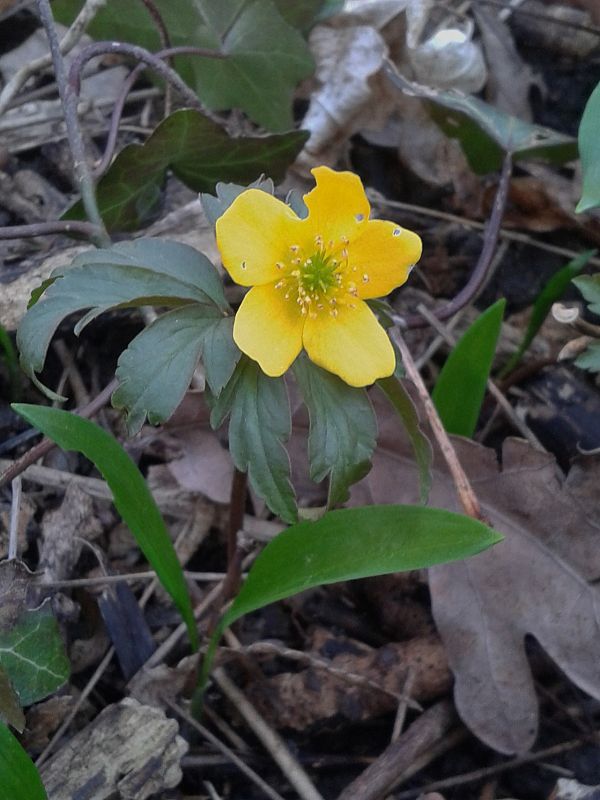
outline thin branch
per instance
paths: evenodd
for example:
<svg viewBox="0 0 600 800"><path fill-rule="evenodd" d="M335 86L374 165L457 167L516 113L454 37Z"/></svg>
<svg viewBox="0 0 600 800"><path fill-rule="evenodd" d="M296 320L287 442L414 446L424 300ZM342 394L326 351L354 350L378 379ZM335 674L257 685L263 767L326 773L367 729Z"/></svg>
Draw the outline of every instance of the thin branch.
<svg viewBox="0 0 600 800"><path fill-rule="evenodd" d="M0 116L6 111L15 95L35 73L52 65L52 56L48 54L27 63L18 70L6 84L0 94ZM65 34L59 45L59 50L62 55L68 54L81 38L87 27L93 19L99 8L106 4L106 0L86 0L85 4Z"/></svg>
<svg viewBox="0 0 600 800"><path fill-rule="evenodd" d="M438 319L443 320L449 319L458 311L473 301L489 277L489 272L494 260L494 255L498 240L507 199L512 171L512 157L508 152L504 158L501 175L491 215L485 229L483 246L478 260L468 282L458 294L448 303L433 312ZM425 327L430 323L420 314L406 316L392 315L393 322L404 329Z"/></svg>
<svg viewBox="0 0 600 800"><path fill-rule="evenodd" d="M11 464L4 472L0 474L0 487L1 487L25 471L28 467L55 447L55 443L51 439L45 438L44 439ZM95 415L109 400L118 385L117 379L113 379L103 390L84 407L73 412L84 418L89 418Z"/></svg>
<svg viewBox="0 0 600 800"><path fill-rule="evenodd" d="M434 435L450 471L460 501L465 513L469 516L478 520L485 521L481 511L480 505L468 478L461 465L447 433L445 429L407 346L398 328L393 328L389 330L391 337L399 349L407 375L414 384L422 402Z"/></svg>
<svg viewBox="0 0 600 800"><path fill-rule="evenodd" d="M9 535L8 552L7 559L11 560L16 558L18 553L18 538L21 503L22 484L21 477L17 476L12 481L12 497Z"/></svg>
<svg viewBox="0 0 600 800"><path fill-rule="evenodd" d="M94 182L87 161L84 144L78 117L78 94L67 80L66 67L61 53L51 8L49 0L36 0L40 16L46 32L51 52L55 75L64 112L66 129L73 160L74 172L88 220L100 230L101 234L94 237L94 242L100 247L110 246L111 241L104 224L96 200Z"/></svg>
<svg viewBox="0 0 600 800"><path fill-rule="evenodd" d="M75 234L84 236L92 242L98 239L102 234L102 230L97 226L92 223L84 221L65 221L57 220L30 224L0 227L0 240L5 240L27 238L49 235L68 235Z"/></svg>
<svg viewBox="0 0 600 800"><path fill-rule="evenodd" d="M158 8L153 0L141 0L141 1L150 15L158 31L162 51L172 46L168 29ZM164 113L165 118L169 115L171 109L172 99L171 95L172 89L171 85L167 83L165 92ZM171 60L167 58L167 63L170 67L172 64Z"/></svg>

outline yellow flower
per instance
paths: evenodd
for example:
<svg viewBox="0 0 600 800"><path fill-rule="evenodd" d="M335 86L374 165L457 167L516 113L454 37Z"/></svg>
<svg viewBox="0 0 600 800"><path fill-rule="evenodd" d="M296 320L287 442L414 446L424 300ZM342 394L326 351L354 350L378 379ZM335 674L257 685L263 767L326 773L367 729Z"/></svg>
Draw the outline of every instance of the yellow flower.
<svg viewBox="0 0 600 800"><path fill-rule="evenodd" d="M349 172L337 172L323 166L312 170L317 186L304 197L309 216L301 220L285 203L258 189L249 189L241 193L218 220L216 226L217 242L224 266L237 284L252 287L243 300L235 317L233 336L240 350L256 361L268 376L281 376L304 348L312 361L354 386L365 386L394 373L395 355L389 338L364 300L384 296L405 282L412 266L420 258L422 246L419 236L389 221L369 220L370 206L359 177Z"/></svg>

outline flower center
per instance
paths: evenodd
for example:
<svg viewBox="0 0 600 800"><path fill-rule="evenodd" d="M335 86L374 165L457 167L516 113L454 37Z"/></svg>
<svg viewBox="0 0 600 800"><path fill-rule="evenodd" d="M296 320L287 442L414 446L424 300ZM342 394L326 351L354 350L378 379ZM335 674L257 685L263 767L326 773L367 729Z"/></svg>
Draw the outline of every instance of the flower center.
<svg viewBox="0 0 600 800"><path fill-rule="evenodd" d="M283 272L283 277L275 283L275 288L284 291L285 299L298 304L303 315L307 315L314 319L322 313L337 318L339 304L355 309L356 305L352 300L358 296L357 286L350 273L358 272L357 267L349 268L348 261L348 239L342 236L339 242L329 241L325 248L323 236L317 235L314 241L315 250L311 253L307 253L298 245L290 245L290 255L287 262L278 262L276 267ZM365 284L369 280L366 274L360 278Z"/></svg>

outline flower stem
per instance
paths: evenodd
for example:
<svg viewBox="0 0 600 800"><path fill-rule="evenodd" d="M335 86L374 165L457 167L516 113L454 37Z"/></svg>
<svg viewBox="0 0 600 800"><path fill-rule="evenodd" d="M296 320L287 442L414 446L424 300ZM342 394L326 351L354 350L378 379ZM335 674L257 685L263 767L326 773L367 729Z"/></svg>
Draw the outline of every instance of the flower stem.
<svg viewBox="0 0 600 800"><path fill-rule="evenodd" d="M67 79L66 69L59 43L49 0L37 0L38 9L49 43L57 83L64 113L68 139L73 159L75 176L82 200L89 222L97 227L99 233L93 234L93 242L100 247L109 247L111 241L101 216L97 203L93 178L87 162L84 144L78 116L78 93Z"/></svg>

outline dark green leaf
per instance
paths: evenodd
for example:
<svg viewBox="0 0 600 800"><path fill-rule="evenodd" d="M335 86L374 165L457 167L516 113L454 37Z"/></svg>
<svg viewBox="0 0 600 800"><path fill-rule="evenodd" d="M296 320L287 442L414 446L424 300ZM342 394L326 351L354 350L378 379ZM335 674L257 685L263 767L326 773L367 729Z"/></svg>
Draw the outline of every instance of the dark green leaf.
<svg viewBox="0 0 600 800"><path fill-rule="evenodd" d="M589 305L589 310L595 314L600 315L600 274L596 274L591 276L582 276L576 278L572 281L581 293Z"/></svg>
<svg viewBox="0 0 600 800"><path fill-rule="evenodd" d="M289 456L283 444L289 437L291 430L291 416L285 384L282 378L269 378L261 371L257 363L242 356L231 379L214 404L211 415L211 425L215 428L221 425L226 417L230 413L229 434L229 447L235 466L242 471L247 471L252 487L266 502L271 510L288 523L297 520L297 510L293 489L291 485Z"/></svg>
<svg viewBox="0 0 600 800"><path fill-rule="evenodd" d="M529 323L521 344L500 372L499 377L503 377L512 371L517 365L529 347L547 316L553 303L559 300L574 277L580 272L590 259L596 254L597 250L589 250L579 255L552 276L541 291L535 301Z"/></svg>
<svg viewBox="0 0 600 800"><path fill-rule="evenodd" d="M189 385L201 354L208 342L207 378L213 394L218 394L233 372L229 349L240 355L231 338L232 321L226 317L214 306L190 304L164 314L137 336L119 358L116 375L120 385L112 397L113 406L127 410L127 425L129 434L133 435L139 431L147 415L150 424L158 424L169 418L180 403ZM213 374L216 386L212 386Z"/></svg>
<svg viewBox="0 0 600 800"><path fill-rule="evenodd" d="M151 304L170 306L198 301L213 310L215 302L223 310L228 308L218 274L206 257L192 248L178 243L155 239L140 240L130 243L122 243L108 250L91 250L76 256L73 267L55 276L39 301L29 308L18 329L17 340L23 369L42 391L55 400L56 396L40 383L36 376L43 368L49 343L60 322L71 313L90 309L75 326L76 334L100 314L111 308Z"/></svg>
<svg viewBox="0 0 600 800"><path fill-rule="evenodd" d="M444 426L449 433L472 437L476 427L500 331L506 300L499 300L485 311L464 333L451 352L439 376L433 392L432 397Z"/></svg>
<svg viewBox="0 0 600 800"><path fill-rule="evenodd" d="M308 136L308 132L298 131L259 137L230 137L222 128L199 112L192 109L181 109L172 114L160 123L144 144L130 144L120 152L107 172L100 180L97 189L98 203L103 219L109 230L132 230L140 226L157 209L166 173L169 169L190 188L199 192L214 192L218 181L227 181L246 185L265 172L277 181L283 177L287 168L302 148ZM85 219L83 205L79 201L64 215L63 219Z"/></svg>
<svg viewBox="0 0 600 800"><path fill-rule="evenodd" d="M600 372L600 342L592 341L588 346L575 360L575 365L583 369L586 369L592 372Z"/></svg>
<svg viewBox="0 0 600 800"><path fill-rule="evenodd" d="M7 675L19 698L21 705L26 706L45 698L63 685L69 677L70 668L57 622L51 610L50 603L46 602L37 609L24 611L14 625L0 631L0 665Z"/></svg>
<svg viewBox="0 0 600 800"><path fill-rule="evenodd" d="M80 452L90 459L101 473L111 489L116 507L135 538L140 548L155 571L162 585L171 597L186 622L190 639L194 648L198 646L198 636L190 599L181 566L159 510L140 472L130 457L113 437L94 423L63 410L25 404L13 404L14 410L64 449Z"/></svg>
<svg viewBox="0 0 600 800"><path fill-rule="evenodd" d="M203 353L202 357L207 381L213 396L218 397L231 378L241 356L241 352L233 340L233 317L220 318L219 322L207 329L204 335Z"/></svg>
<svg viewBox="0 0 600 800"><path fill-rule="evenodd" d="M47 795L36 767L18 741L6 726L0 723L0 783L3 800L47 800Z"/></svg>
<svg viewBox="0 0 600 800"><path fill-rule="evenodd" d="M282 17L288 25L303 31L308 30L314 23L324 4L323 0L296 0L293 3L288 0L274 0L274 3Z"/></svg>
<svg viewBox="0 0 600 800"><path fill-rule="evenodd" d="M7 672L1 665L0 668L0 724L5 723L10 725L21 733L25 727L25 717L21 707L18 695L13 687Z"/></svg>
<svg viewBox="0 0 600 800"><path fill-rule="evenodd" d="M300 33L286 23L270 0L153 0L166 24L173 45L191 45L219 50L225 57L216 59L181 56L175 60L177 70L188 84L194 88L206 106L216 110L240 108L254 121L270 130L281 131L293 126L292 109L293 92L297 84L313 71L313 61L306 43ZM161 47L156 25L142 3L128 3L125 15L120 2L113 0L98 11L87 31L95 38L131 42L155 51ZM82 4L79 0L58 0L53 6L55 17L60 21L70 24Z"/></svg>
<svg viewBox="0 0 600 800"><path fill-rule="evenodd" d="M19 390L19 374L17 354L10 337L2 325L0 325L0 358L4 353L4 358L11 390L11 394L15 400Z"/></svg>
<svg viewBox="0 0 600 800"><path fill-rule="evenodd" d="M214 226L217 220L240 194L247 189L252 188L257 188L262 190L269 194L274 195L274 186L273 181L269 178L261 177L247 186L231 183L217 182L215 189L215 195L208 193L200 193L200 199L205 215L210 223Z"/></svg>
<svg viewBox="0 0 600 800"><path fill-rule="evenodd" d="M301 522L287 529L269 543L255 561L244 584L234 602L222 619L211 641L203 667L203 679L208 674L218 639L226 627L242 616L276 601L320 585L401 571L419 569L468 557L484 550L502 539L499 534L479 521L444 510L419 506L383 505L330 511L316 522Z"/></svg>
<svg viewBox="0 0 600 800"><path fill-rule="evenodd" d="M557 163L573 160L577 157L577 143L573 138L543 127L524 122L492 106L476 97L452 90L443 90L427 87L407 80L389 65L388 74L394 84L407 94L419 97L428 103L432 116L449 137L458 139L472 169L480 175L501 168L504 153L511 153L515 160L535 158Z"/></svg>
<svg viewBox="0 0 600 800"><path fill-rule="evenodd" d="M371 457L376 444L377 426L372 406L365 390L350 387L336 376L322 369L305 357L299 357L294 364L293 370L309 413L310 423L309 446L310 478L316 482L320 482L330 475L328 498L328 508L345 502L349 495L349 486L363 478L371 468Z"/></svg>
<svg viewBox="0 0 600 800"><path fill-rule="evenodd" d="M583 212L600 205L600 83L598 83L587 103L581 121L578 134L578 139L583 178L583 185L582 196L576 208L576 212Z"/></svg>
<svg viewBox="0 0 600 800"><path fill-rule="evenodd" d="M400 417L410 440L414 453L419 475L420 497L422 503L426 505L431 487L432 478L431 471L433 459L433 453L430 441L421 429L418 415L415 407L407 391L396 375L387 378L378 380L377 384L384 393Z"/></svg>

